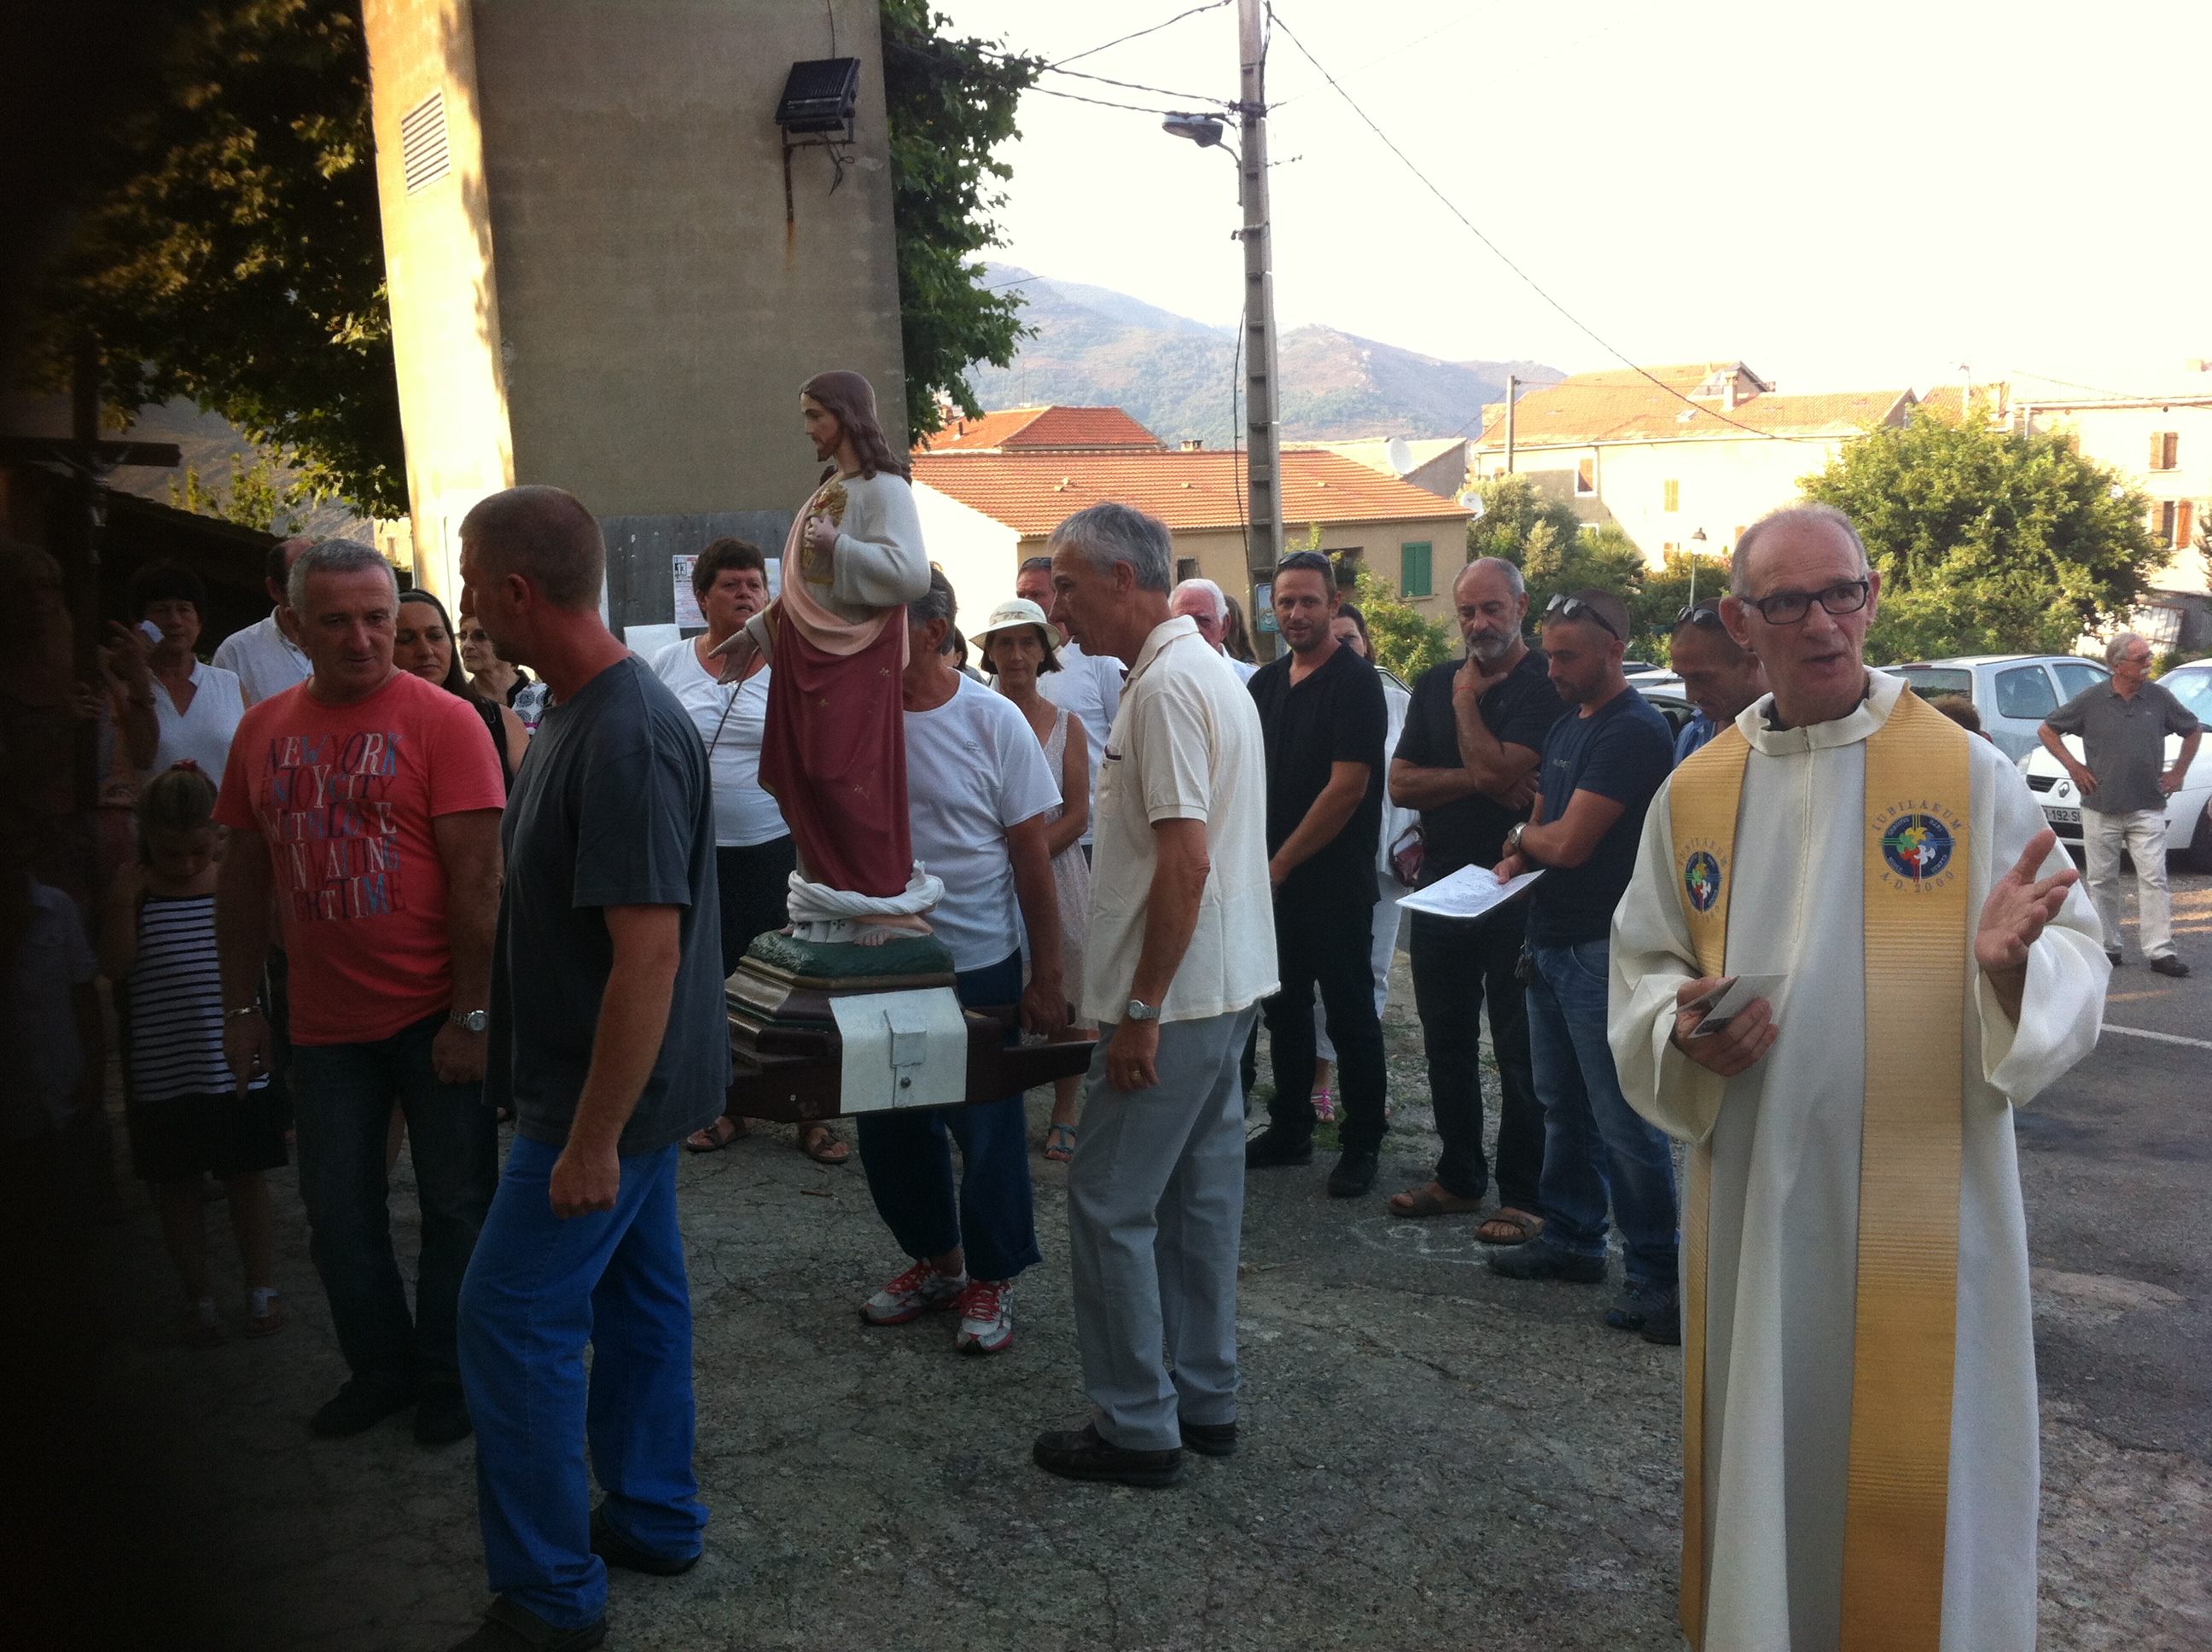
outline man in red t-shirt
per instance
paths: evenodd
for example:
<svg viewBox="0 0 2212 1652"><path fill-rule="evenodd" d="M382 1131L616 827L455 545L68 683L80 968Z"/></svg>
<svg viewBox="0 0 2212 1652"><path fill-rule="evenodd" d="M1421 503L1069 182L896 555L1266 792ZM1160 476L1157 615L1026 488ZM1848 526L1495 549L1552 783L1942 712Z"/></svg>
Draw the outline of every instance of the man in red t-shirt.
<svg viewBox="0 0 2212 1652"><path fill-rule="evenodd" d="M459 1383L455 1324L459 1290L497 1181L495 1116L482 1100L491 947L500 895L502 775L479 718L465 701L392 665L398 592L390 568L373 548L339 539L311 547L290 570L289 616L313 669L308 680L250 708L234 737L216 814L232 830L216 902L228 1060L241 1088L271 1065L270 1033L255 999L276 912L289 962L290 1031L301 1194L312 1226L311 1248L351 1377L311 1423L319 1435L349 1436L412 1404L416 1439L428 1445L464 1438L471 1426ZM412 1318L390 1238L385 1145L394 1097L405 1111L422 1209L422 1253Z"/></svg>

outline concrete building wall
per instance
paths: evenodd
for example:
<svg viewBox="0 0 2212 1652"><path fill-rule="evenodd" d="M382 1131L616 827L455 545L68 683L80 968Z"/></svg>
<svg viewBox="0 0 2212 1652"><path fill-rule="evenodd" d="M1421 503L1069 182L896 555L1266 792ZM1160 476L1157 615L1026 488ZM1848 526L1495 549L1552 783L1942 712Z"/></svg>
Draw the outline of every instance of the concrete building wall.
<svg viewBox="0 0 2212 1652"><path fill-rule="evenodd" d="M817 371L848 367L872 380L895 449L907 438L878 11L869 0L368 0L380 164L410 466L425 584L446 578L457 550L445 529L483 492L513 481L565 486L651 554L699 549L728 513L791 513L811 488L818 465L798 422L798 386ZM783 147L774 110L794 61L853 55L863 62L856 132L841 179L829 150L803 147L792 155L787 218ZM399 165L399 121L433 89L444 90L455 135L473 134L480 159L410 196ZM610 616L618 626L654 617L628 607L620 592L656 592L666 578L659 567L610 579Z"/></svg>
<svg viewBox="0 0 2212 1652"><path fill-rule="evenodd" d="M916 483L914 492L925 546L930 560L944 571L957 596L956 623L963 629L981 623L998 603L1013 596L1019 562L1029 555L1043 554L1043 541L1024 542L1015 530L922 483Z"/></svg>
<svg viewBox="0 0 2212 1652"><path fill-rule="evenodd" d="M1617 521L1656 568L1668 549L1688 550L1700 528L1707 537L1699 550L1705 554L1731 554L1738 533L1766 512L1801 497L1802 478L1822 470L1842 448L1844 438L1784 440L1746 439L1641 442L1520 450L1514 467L1548 495L1568 501L1586 526ZM1480 456L1480 473L1485 477L1503 473L1503 454L1489 452ZM1674 509L1668 509L1668 483L1674 483Z"/></svg>
<svg viewBox="0 0 2212 1652"><path fill-rule="evenodd" d="M2197 402L2026 409L2025 420L2030 430L2071 435L2081 455L2108 468L2152 501L2148 526L2172 550L2169 562L2151 581L2157 590L2203 594L2208 590L2204 560L2192 543L2212 507L2212 400ZM2173 434L2173 466L2152 468L2152 437L2166 432Z"/></svg>

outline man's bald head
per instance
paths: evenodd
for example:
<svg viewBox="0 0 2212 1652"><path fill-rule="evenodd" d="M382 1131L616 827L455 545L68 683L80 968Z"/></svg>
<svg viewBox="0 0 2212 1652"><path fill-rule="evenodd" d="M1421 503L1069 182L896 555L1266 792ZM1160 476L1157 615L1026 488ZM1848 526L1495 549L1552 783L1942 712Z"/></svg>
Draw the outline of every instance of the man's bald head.
<svg viewBox="0 0 2212 1652"><path fill-rule="evenodd" d="M1751 597L1760 590L1754 583L1753 562L1758 543L1770 537L1792 538L1833 536L1847 544L1857 562L1862 578L1871 571L1870 557L1855 525L1843 512L1825 504L1798 504L1778 508L1757 519L1740 538L1733 552L1730 592L1738 598Z"/></svg>
<svg viewBox="0 0 2212 1652"><path fill-rule="evenodd" d="M463 519L459 537L484 574L495 580L517 574L531 581L554 607L573 611L596 608L605 578L605 550L599 525L582 503L563 489L542 484L510 487L480 501Z"/></svg>

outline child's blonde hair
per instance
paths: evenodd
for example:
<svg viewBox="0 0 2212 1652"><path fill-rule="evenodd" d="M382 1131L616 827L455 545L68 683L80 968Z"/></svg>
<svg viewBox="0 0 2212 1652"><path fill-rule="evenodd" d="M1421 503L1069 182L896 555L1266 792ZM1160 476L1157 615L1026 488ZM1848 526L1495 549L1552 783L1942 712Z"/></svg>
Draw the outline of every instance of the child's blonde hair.
<svg viewBox="0 0 2212 1652"><path fill-rule="evenodd" d="M157 834L189 835L211 827L217 796L216 788L197 764L186 760L151 778L141 790L135 810L138 852L142 863L149 859L150 841Z"/></svg>

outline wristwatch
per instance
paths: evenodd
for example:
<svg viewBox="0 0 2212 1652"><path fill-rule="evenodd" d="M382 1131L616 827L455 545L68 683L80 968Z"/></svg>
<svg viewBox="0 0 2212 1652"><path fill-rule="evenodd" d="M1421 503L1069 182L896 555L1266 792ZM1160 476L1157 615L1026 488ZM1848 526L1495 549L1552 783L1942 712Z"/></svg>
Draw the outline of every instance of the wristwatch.
<svg viewBox="0 0 2212 1652"><path fill-rule="evenodd" d="M1515 823L1504 835L1502 847L1504 853L1508 855L1522 853L1522 841L1528 822L1522 821Z"/></svg>
<svg viewBox="0 0 2212 1652"><path fill-rule="evenodd" d="M488 1011L476 1010L465 1013L455 1011L449 1014L449 1023L472 1034L482 1034L487 1030L489 1023Z"/></svg>
<svg viewBox="0 0 2212 1652"><path fill-rule="evenodd" d="M1132 997L1126 1007L1127 1019L1139 1022L1158 1021L1162 1012L1161 1007L1158 1005L1148 1005L1141 1000Z"/></svg>

